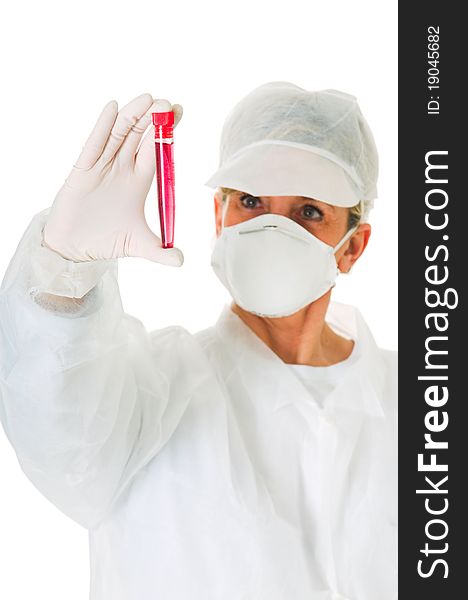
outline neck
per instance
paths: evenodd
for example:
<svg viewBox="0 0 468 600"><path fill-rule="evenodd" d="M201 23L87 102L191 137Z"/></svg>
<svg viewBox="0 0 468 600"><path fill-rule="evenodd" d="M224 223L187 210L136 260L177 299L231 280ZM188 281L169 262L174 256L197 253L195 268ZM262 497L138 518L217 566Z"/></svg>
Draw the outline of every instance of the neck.
<svg viewBox="0 0 468 600"><path fill-rule="evenodd" d="M331 290L327 294L292 315L285 317L273 318L259 316L244 310L234 302L231 305L231 310L238 315L249 328L274 352L287 364L300 364L314 366L329 366L347 359L353 350L354 342L340 336L332 330L325 320L326 313L330 300Z"/></svg>

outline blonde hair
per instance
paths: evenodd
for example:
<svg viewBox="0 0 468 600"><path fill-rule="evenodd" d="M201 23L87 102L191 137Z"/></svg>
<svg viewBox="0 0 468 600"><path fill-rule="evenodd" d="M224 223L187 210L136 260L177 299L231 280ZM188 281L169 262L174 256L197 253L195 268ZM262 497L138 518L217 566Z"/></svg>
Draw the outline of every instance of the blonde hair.
<svg viewBox="0 0 468 600"><path fill-rule="evenodd" d="M348 223L348 230L358 225L361 221L363 217L363 213L364 205L361 200L359 203L349 208ZM225 187L218 187L221 194L221 199L224 204L228 195L232 193L238 193L238 190L233 189Z"/></svg>

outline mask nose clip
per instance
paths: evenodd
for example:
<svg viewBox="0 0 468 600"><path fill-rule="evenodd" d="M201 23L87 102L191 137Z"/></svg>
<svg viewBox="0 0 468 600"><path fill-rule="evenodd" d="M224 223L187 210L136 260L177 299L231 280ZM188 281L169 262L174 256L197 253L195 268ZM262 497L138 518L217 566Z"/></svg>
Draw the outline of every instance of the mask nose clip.
<svg viewBox="0 0 468 600"><path fill-rule="evenodd" d="M240 229L239 234L244 234L248 233L257 232L269 229L276 229L279 227L276 225L268 224L259 227L255 227L250 229L241 230Z"/></svg>
<svg viewBox="0 0 468 600"><path fill-rule="evenodd" d="M259 227L254 227L250 229L241 230L238 232L240 235L249 233L265 231L266 230L277 230L286 235L287 235L304 243L307 243L301 236L285 228L278 225L270 224L266 224Z"/></svg>

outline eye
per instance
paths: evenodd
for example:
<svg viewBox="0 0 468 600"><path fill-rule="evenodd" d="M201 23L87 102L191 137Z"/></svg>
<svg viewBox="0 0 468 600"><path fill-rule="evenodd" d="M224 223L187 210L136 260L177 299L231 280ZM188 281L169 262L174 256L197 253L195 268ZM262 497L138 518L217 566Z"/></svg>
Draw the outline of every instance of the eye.
<svg viewBox="0 0 468 600"><path fill-rule="evenodd" d="M247 194L245 194L240 197L240 201L243 206L250 209L258 207L260 203L260 199L251 195Z"/></svg>
<svg viewBox="0 0 468 600"><path fill-rule="evenodd" d="M320 220L323 216L323 214L321 210L320 210L316 207L312 205L306 205L302 207L301 216L306 219Z"/></svg>

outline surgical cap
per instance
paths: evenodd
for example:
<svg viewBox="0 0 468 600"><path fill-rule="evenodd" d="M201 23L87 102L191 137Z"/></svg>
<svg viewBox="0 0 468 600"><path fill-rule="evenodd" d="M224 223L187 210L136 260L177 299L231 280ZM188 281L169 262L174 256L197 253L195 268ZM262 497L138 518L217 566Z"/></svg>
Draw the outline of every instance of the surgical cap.
<svg viewBox="0 0 468 600"><path fill-rule="evenodd" d="M225 187L242 191L257 196L287 196L294 195L312 198L337 206L348 207L364 202L364 221L377 196L378 154L372 133L360 110L355 96L333 89L309 91L287 82L278 81L267 83L256 88L241 100L229 113L223 126L220 143L219 168L204 185L211 187Z"/></svg>

